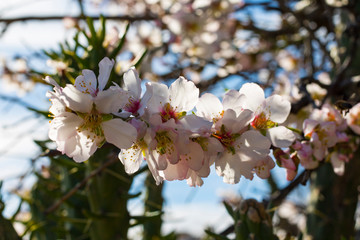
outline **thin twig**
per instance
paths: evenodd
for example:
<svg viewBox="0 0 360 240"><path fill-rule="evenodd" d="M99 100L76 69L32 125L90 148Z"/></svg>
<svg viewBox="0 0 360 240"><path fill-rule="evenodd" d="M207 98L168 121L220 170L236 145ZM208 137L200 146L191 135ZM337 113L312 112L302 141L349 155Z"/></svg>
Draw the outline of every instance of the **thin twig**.
<svg viewBox="0 0 360 240"><path fill-rule="evenodd" d="M119 160L117 158L113 158L111 159L100 166L96 169L92 171L89 175L80 182L66 194L58 201L51 206L47 209L45 210L45 214L48 214L52 212L58 208L62 203L68 199L73 195L82 187L93 177L101 172L107 167L113 164Z"/></svg>
<svg viewBox="0 0 360 240"><path fill-rule="evenodd" d="M287 186L284 188L273 194L270 201L271 207L278 206L282 203L282 202L288 195L288 194L300 184L305 184L308 178L311 171L309 170L304 170L299 176Z"/></svg>
<svg viewBox="0 0 360 240"><path fill-rule="evenodd" d="M27 16L15 18L0 18L0 22L7 24L7 25L16 22L37 21L45 21L62 20L65 18L71 18L77 20L83 20L87 18L88 17L94 19L100 19L100 16L82 16L60 15L58 16ZM142 16L103 16L108 20L126 20L130 22L146 20L157 20L157 16L151 15L144 15Z"/></svg>

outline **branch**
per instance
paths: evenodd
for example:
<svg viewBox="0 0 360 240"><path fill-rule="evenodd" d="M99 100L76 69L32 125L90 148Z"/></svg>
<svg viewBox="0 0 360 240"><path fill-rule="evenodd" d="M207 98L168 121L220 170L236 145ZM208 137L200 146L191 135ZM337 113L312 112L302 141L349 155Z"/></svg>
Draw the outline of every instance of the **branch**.
<svg viewBox="0 0 360 240"><path fill-rule="evenodd" d="M311 170L304 170L298 177L287 186L279 191L274 193L271 197L270 201L271 207L278 206L282 203L282 201L286 198L288 194L300 184L304 185L308 179L311 172Z"/></svg>
<svg viewBox="0 0 360 240"><path fill-rule="evenodd" d="M38 21L43 21L62 20L68 17L77 20L86 20L87 17L94 19L100 19L100 16L69 16L63 15L61 16L29 16L14 18L0 18L0 23L4 23L8 25L15 22ZM157 16L151 15L145 15L141 16L105 16L103 17L109 20L125 20L131 22L146 20L157 20L158 18Z"/></svg>
<svg viewBox="0 0 360 240"><path fill-rule="evenodd" d="M45 210L45 214L48 214L52 212L58 208L62 203L68 199L73 195L82 187L93 177L98 174L102 171L107 167L113 164L119 160L116 158L112 158L96 169L92 171L89 175L80 182L66 194L58 201L51 206L47 209Z"/></svg>

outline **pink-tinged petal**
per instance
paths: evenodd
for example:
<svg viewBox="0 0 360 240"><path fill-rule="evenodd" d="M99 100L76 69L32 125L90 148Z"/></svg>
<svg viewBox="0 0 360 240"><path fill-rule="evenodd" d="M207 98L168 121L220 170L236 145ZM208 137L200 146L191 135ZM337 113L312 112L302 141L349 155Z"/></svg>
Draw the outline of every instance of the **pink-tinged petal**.
<svg viewBox="0 0 360 240"><path fill-rule="evenodd" d="M99 67L98 86L98 90L101 91L104 89L109 79L110 74L114 64L114 60L110 60L109 58L105 57L99 63Z"/></svg>
<svg viewBox="0 0 360 240"><path fill-rule="evenodd" d="M189 169L187 178L186 181L187 179L187 184L192 187L194 187L199 186L199 187L203 185L203 180L195 173L197 172L195 172L190 169Z"/></svg>
<svg viewBox="0 0 360 240"><path fill-rule="evenodd" d="M220 142L220 141L215 138L209 138L208 141L207 148L207 152L205 154L211 155L215 155L220 152L222 152L224 151L224 147L223 146Z"/></svg>
<svg viewBox="0 0 360 240"><path fill-rule="evenodd" d="M210 156L204 156L203 164L200 170L196 171L196 174L200 177L207 177L210 173Z"/></svg>
<svg viewBox="0 0 360 240"><path fill-rule="evenodd" d="M360 127L359 123L360 115L360 103L358 103L352 107L349 112L346 116L346 120L347 124L351 129L354 132L359 135L360 135Z"/></svg>
<svg viewBox="0 0 360 240"><path fill-rule="evenodd" d="M304 119L303 125L303 129L305 137L311 137L312 134L316 126L319 125L319 122L315 120L310 119L306 119L305 121Z"/></svg>
<svg viewBox="0 0 360 240"><path fill-rule="evenodd" d="M224 110L229 109L233 109L236 113L237 115L241 113L243 110L247 99L245 95L240 93L239 91L234 90L230 90L226 92L222 101Z"/></svg>
<svg viewBox="0 0 360 240"><path fill-rule="evenodd" d="M286 169L286 178L288 181L292 181L296 176L297 175L297 171L295 171L291 169Z"/></svg>
<svg viewBox="0 0 360 240"><path fill-rule="evenodd" d="M262 105L265 100L265 97L263 89L258 85L254 83L245 83L241 88L239 91L240 93L245 95L247 97L246 102L246 107L254 112L256 112Z"/></svg>
<svg viewBox="0 0 360 240"><path fill-rule="evenodd" d="M118 113L120 109L124 107L128 102L128 93L123 90L119 88L109 88L109 89L99 92L95 98L94 97L94 102L96 105L96 107L99 112L107 114L112 113Z"/></svg>
<svg viewBox="0 0 360 240"><path fill-rule="evenodd" d="M152 160L156 165L156 169L159 170L165 170L167 168L168 164L167 158L165 153L161 155L155 150L151 152L150 151L150 156L152 159Z"/></svg>
<svg viewBox="0 0 360 240"><path fill-rule="evenodd" d="M209 93L205 93L200 97L198 102L196 106L197 115L203 117L208 120L211 121L221 118L223 112L223 108L222 104L218 98L214 95Z"/></svg>
<svg viewBox="0 0 360 240"><path fill-rule="evenodd" d="M126 90L130 92L132 96L136 99L140 99L141 93L141 80L139 77L138 73L135 68L136 67L131 67L128 71L124 73L123 77L124 85L124 90Z"/></svg>
<svg viewBox="0 0 360 240"><path fill-rule="evenodd" d="M160 172L160 176L161 176L166 180L170 181L177 180L183 180L186 178L189 168L185 162L184 161L180 161L176 164L168 164L167 168L165 170L161 171Z"/></svg>
<svg viewBox="0 0 360 240"><path fill-rule="evenodd" d="M142 157L142 153L141 149L137 144L133 144L129 149L122 149L118 156L120 160L123 164L125 168L126 173L131 174L135 173L139 168L141 164L143 159Z"/></svg>
<svg viewBox="0 0 360 240"><path fill-rule="evenodd" d="M271 157L268 156L263 159L264 160L259 161L257 165L256 165L254 169L257 176L263 179L270 177L270 170L274 168L275 166L275 164Z"/></svg>
<svg viewBox="0 0 360 240"><path fill-rule="evenodd" d="M89 94L85 94L76 89L73 85L69 84L62 90L63 95L61 97L62 101L63 100L67 107L74 111L79 112L86 113L90 112L93 106L93 103L92 98Z"/></svg>
<svg viewBox="0 0 360 240"><path fill-rule="evenodd" d="M289 114L291 109L291 105L289 101L279 95L273 95L266 99L266 105L269 112L269 116L270 120L277 123L281 123L285 122Z"/></svg>
<svg viewBox="0 0 360 240"><path fill-rule="evenodd" d="M337 175L342 176L344 174L345 170L345 164L346 160L342 154L335 152L331 154L331 158L330 158L332 166L334 171Z"/></svg>
<svg viewBox="0 0 360 240"><path fill-rule="evenodd" d="M188 145L189 153L180 156L181 160L181 161L185 161L185 162L192 170L197 171L201 169L203 165L204 152L199 144L195 142L190 142Z"/></svg>
<svg viewBox="0 0 360 240"><path fill-rule="evenodd" d="M176 81L172 83L169 89L170 105L174 108L176 112L189 111L193 109L197 103L199 99L199 89L197 88L193 82L187 80L183 77L179 77Z"/></svg>
<svg viewBox="0 0 360 240"><path fill-rule="evenodd" d="M104 132L105 138L107 142L111 143L120 149L127 149L131 147L135 141L137 136L137 131L135 127L134 127L130 124L120 119L116 118L117 119L112 119L108 121L102 122L101 126Z"/></svg>
<svg viewBox="0 0 360 240"><path fill-rule="evenodd" d="M281 148L289 147L296 139L296 137L294 133L290 130L283 126L280 126L276 127L268 129L267 134L267 135L270 139L273 146Z"/></svg>
<svg viewBox="0 0 360 240"><path fill-rule="evenodd" d="M161 111L163 105L169 101L169 91L167 86L163 84L157 83L147 83L146 86L146 92L147 92L152 95L151 96L147 103L147 109L150 114L157 113ZM144 98L146 94L147 93L145 93Z"/></svg>

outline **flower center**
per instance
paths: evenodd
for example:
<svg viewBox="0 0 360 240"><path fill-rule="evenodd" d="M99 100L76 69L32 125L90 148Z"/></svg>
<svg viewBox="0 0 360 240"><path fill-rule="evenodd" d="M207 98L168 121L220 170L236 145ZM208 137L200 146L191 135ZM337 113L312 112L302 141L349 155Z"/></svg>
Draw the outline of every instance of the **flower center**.
<svg viewBox="0 0 360 240"><path fill-rule="evenodd" d="M234 144L237 138L241 136L241 134L239 133L231 133L226 131L224 125L222 125L221 128L221 130L217 132L212 134L212 136L219 140L224 147L230 152L233 154L235 154L235 148Z"/></svg>
<svg viewBox="0 0 360 240"><path fill-rule="evenodd" d="M134 98L129 98L129 103L123 108L128 112L132 112L130 113L136 114L140 107L140 101L136 100L132 99Z"/></svg>
<svg viewBox="0 0 360 240"><path fill-rule="evenodd" d="M160 131L156 133L155 140L157 141L157 145L156 150L160 155L166 154L166 153L170 155L174 152L175 148L175 147L171 138L170 137L168 132L166 131Z"/></svg>
<svg viewBox="0 0 360 240"><path fill-rule="evenodd" d="M101 124L104 121L111 120L112 116L108 114L103 114L99 113L94 105L90 113L76 113L85 120L83 122L77 129L78 132L85 131L94 136L87 135L88 138L93 137L98 137L102 138L104 137L104 133Z"/></svg>
<svg viewBox="0 0 360 240"><path fill-rule="evenodd" d="M161 115L162 121L163 123L171 119L172 118L177 122L180 118L186 115L186 112L176 112L176 107L175 109L169 104L171 103L166 103L163 107L160 112L160 117Z"/></svg>
<svg viewBox="0 0 360 240"><path fill-rule="evenodd" d="M276 124L276 123L272 121L267 118L264 112L261 112L259 115L255 116L254 120L251 122L251 126L258 130L263 130L271 128L275 126Z"/></svg>

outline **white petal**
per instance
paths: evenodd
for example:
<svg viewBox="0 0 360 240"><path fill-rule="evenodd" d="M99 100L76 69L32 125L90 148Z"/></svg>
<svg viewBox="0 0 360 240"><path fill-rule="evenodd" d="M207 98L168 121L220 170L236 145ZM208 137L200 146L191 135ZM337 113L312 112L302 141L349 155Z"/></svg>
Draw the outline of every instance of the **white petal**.
<svg viewBox="0 0 360 240"><path fill-rule="evenodd" d="M247 98L246 103L246 107L254 112L256 112L258 108L262 106L263 102L265 101L265 97L263 89L258 85L254 83L245 83L241 88L239 91L240 93L245 95Z"/></svg>
<svg viewBox="0 0 360 240"><path fill-rule="evenodd" d="M218 98L214 95L209 93L205 93L200 97L198 102L196 106L197 115L198 115L205 118L210 121L220 118L223 111L223 107L222 104Z"/></svg>
<svg viewBox="0 0 360 240"><path fill-rule="evenodd" d="M109 79L109 77L111 73L112 68L114 64L114 60L110 60L109 58L105 57L99 63L99 71L98 82L99 86L98 87L99 91L102 91L105 87Z"/></svg>
<svg viewBox="0 0 360 240"><path fill-rule="evenodd" d="M119 88L110 88L106 90L99 92L95 98L94 101L96 105L98 111L102 113L115 113L119 112L120 109L125 106L125 105L128 101L128 97L127 92L126 92Z"/></svg>
<svg viewBox="0 0 360 240"><path fill-rule="evenodd" d="M222 103L223 103L224 110L229 109L233 109L236 113L237 115L242 111L245 104L246 99L247 99L245 95L240 93L239 91L234 90L230 90L225 93Z"/></svg>
<svg viewBox="0 0 360 240"><path fill-rule="evenodd" d="M93 104L92 98L89 94L85 94L76 89L73 85L69 84L67 84L65 88L62 90L63 94L61 97L62 101L63 100L67 107L74 111L85 113L87 113L91 111Z"/></svg>
<svg viewBox="0 0 360 240"><path fill-rule="evenodd" d="M242 151L246 149L257 153L264 156L270 152L270 149L271 143L267 138L257 131L253 130L249 130L249 131L244 132L236 142L236 147L240 148L241 152Z"/></svg>
<svg viewBox="0 0 360 240"><path fill-rule="evenodd" d="M204 118L191 114L192 115L187 115L180 119L180 121L179 121L184 128L185 129L190 131L194 133L210 133L211 128L212 126L212 122L209 121L204 119Z"/></svg>
<svg viewBox="0 0 360 240"><path fill-rule="evenodd" d="M339 159L339 154L335 152L334 152L331 156L330 160L333 167L334 172L338 175L341 176L344 174L345 170L345 162Z"/></svg>
<svg viewBox="0 0 360 240"><path fill-rule="evenodd" d="M291 109L291 105L289 101L279 95L273 95L266 99L266 105L268 108L270 113L269 116L271 121L279 123L284 123L287 118L289 114Z"/></svg>
<svg viewBox="0 0 360 240"><path fill-rule="evenodd" d="M77 127L81 125L83 121L83 119L72 113L68 112L64 112L64 113L54 118L50 123L49 136L50 139L56 141L65 141L72 136L76 136Z"/></svg>
<svg viewBox="0 0 360 240"><path fill-rule="evenodd" d="M168 88L165 84L155 83L147 83L146 86L147 90L145 91L152 95L147 103L147 110L148 110L150 114L160 112L163 105L169 101L169 92ZM146 94L147 93L145 93L144 98Z"/></svg>
<svg viewBox="0 0 360 240"><path fill-rule="evenodd" d="M155 164L156 164L156 169L159 170L165 170L167 168L168 164L167 158L165 153L161 155L155 150L151 152L150 151L150 156Z"/></svg>
<svg viewBox="0 0 360 240"><path fill-rule="evenodd" d="M127 90L131 92L132 96L136 99L140 99L141 91L141 80L139 77L138 73L135 68L136 67L133 67L126 72L125 72L123 76L124 86L124 90Z"/></svg>
<svg viewBox="0 0 360 240"><path fill-rule="evenodd" d="M254 169L256 174L261 178L264 179L268 178L270 175L270 170L275 167L275 163L274 162L270 156L268 156L264 159L262 160L258 162L258 163Z"/></svg>
<svg viewBox="0 0 360 240"><path fill-rule="evenodd" d="M305 119L303 123L303 127L304 135L306 136L312 132L313 132L314 128L318 125L319 125L319 122L315 120L311 119Z"/></svg>
<svg viewBox="0 0 360 240"><path fill-rule="evenodd" d="M175 108L177 107L176 112L189 111L193 109L197 103L199 98L199 90L195 85L193 82L187 80L183 77L179 77L176 81L172 83L169 89L170 104Z"/></svg>
<svg viewBox="0 0 360 240"><path fill-rule="evenodd" d="M143 159L141 153L142 151L137 144L132 145L130 148L125 150L126 149L121 150L121 151L118 156L120 160L123 164L125 168L126 173L131 174L135 173L139 168Z"/></svg>
<svg viewBox="0 0 360 240"><path fill-rule="evenodd" d="M254 115L252 111L248 109L243 109L245 110L241 111L236 120L236 122L232 127L232 131L235 132L233 133L238 132L243 129L243 128L248 126L253 119Z"/></svg>
<svg viewBox="0 0 360 240"><path fill-rule="evenodd" d="M82 72L83 76L81 75L77 77L74 84L76 88L80 91L84 93L90 94L93 96L95 96L97 92L97 80L95 75L93 71L86 69L85 68Z"/></svg>
<svg viewBox="0 0 360 240"><path fill-rule="evenodd" d="M181 155L181 161L185 161L190 168L195 171L197 171L201 169L203 165L204 152L199 144L194 142L190 142L188 145L189 153L184 155Z"/></svg>
<svg viewBox="0 0 360 240"><path fill-rule="evenodd" d="M149 158L147 155L146 159L148 166L149 169L153 176L155 181L156 181L156 185L160 185L158 184L162 183L163 179L160 175L158 170L156 166L156 164L152 158Z"/></svg>
<svg viewBox="0 0 360 240"><path fill-rule="evenodd" d="M106 141L113 144L117 147L121 149L126 149L130 148L135 141L137 136L137 131L135 127L134 127L130 124L120 119L116 118L102 123L102 129L103 129Z"/></svg>
<svg viewBox="0 0 360 240"><path fill-rule="evenodd" d="M95 152L97 149L97 142L93 140L93 137L87 137L92 133L83 132L79 132L78 135L78 144L76 150L76 151L71 154L73 158L76 162L81 162L85 161L91 157Z"/></svg>
<svg viewBox="0 0 360 240"><path fill-rule="evenodd" d="M289 147L296 139L296 137L294 133L290 130L283 126L279 126L277 127L276 127L268 129L267 133L269 133L267 135L270 139L273 146L281 148Z"/></svg>
<svg viewBox="0 0 360 240"><path fill-rule="evenodd" d="M215 167L216 171L219 176L223 176L223 180L225 183L234 184L238 183L240 181L241 175L240 171L242 167L241 162L238 155L237 154L233 155L232 153L227 153L227 152L223 154L221 158L216 161L215 162ZM250 173L252 169L253 168L251 168Z"/></svg>
<svg viewBox="0 0 360 240"><path fill-rule="evenodd" d="M48 76L46 76L44 80L46 82L49 84L53 85L54 87L55 88L61 89L59 88L61 88L59 84L52 78Z"/></svg>
<svg viewBox="0 0 360 240"><path fill-rule="evenodd" d="M79 133L69 138L65 141L61 142L62 143L58 145L58 150L70 157L74 159L74 161L79 162L83 162L90 158L94 153L97 149L97 147L96 143L83 134Z"/></svg>

